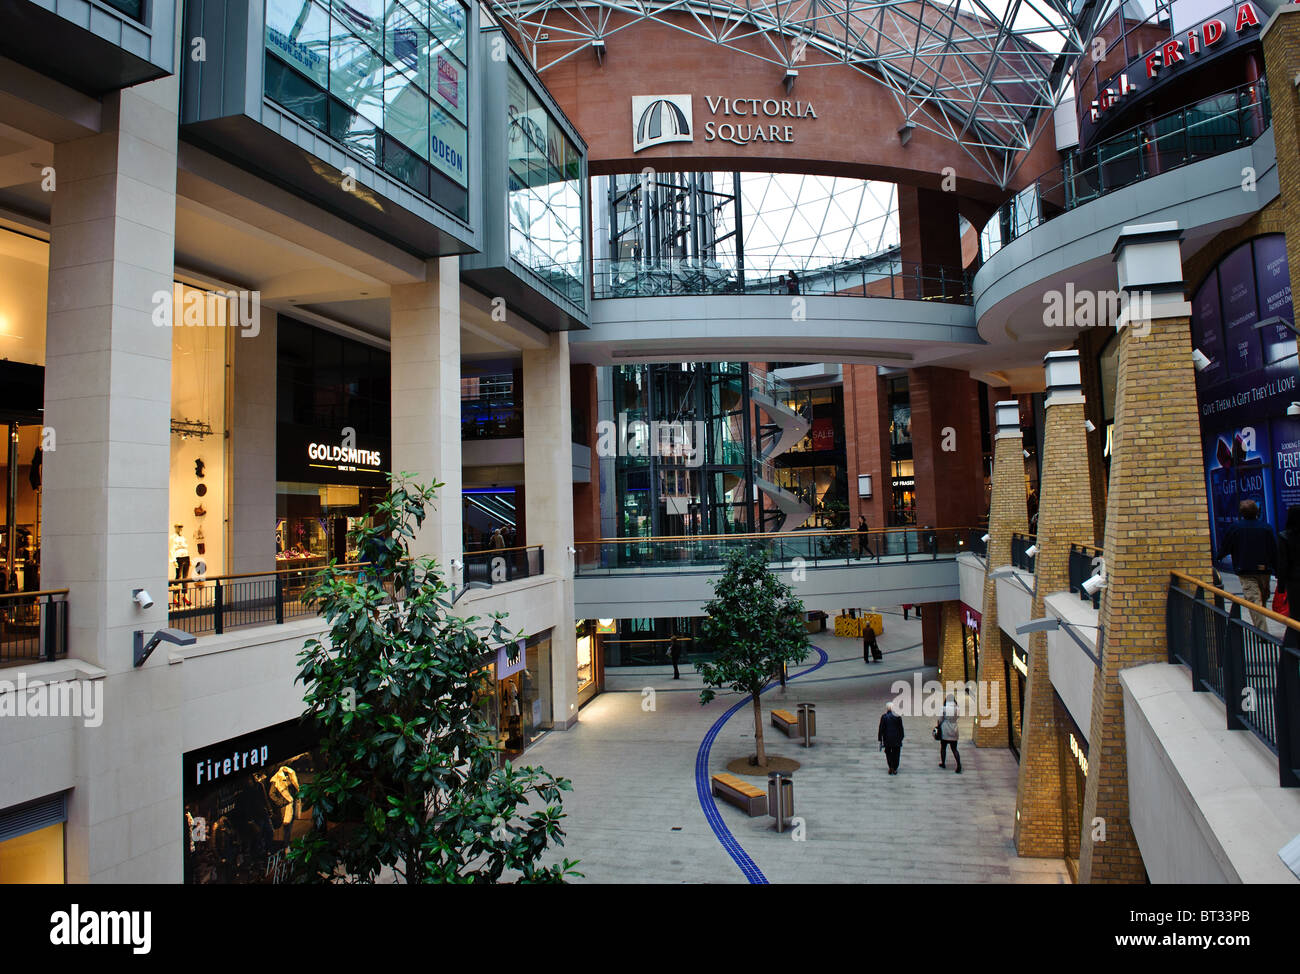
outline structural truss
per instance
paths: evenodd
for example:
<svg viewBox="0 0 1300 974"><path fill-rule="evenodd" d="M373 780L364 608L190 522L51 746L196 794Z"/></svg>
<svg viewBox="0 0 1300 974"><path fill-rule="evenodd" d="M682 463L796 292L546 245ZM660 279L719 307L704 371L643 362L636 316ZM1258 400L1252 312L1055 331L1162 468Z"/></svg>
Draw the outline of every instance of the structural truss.
<svg viewBox="0 0 1300 974"><path fill-rule="evenodd" d="M830 65L850 65L889 90L898 106L900 137L911 125L954 141L999 185L1007 184L1019 153L1028 148L1042 111L1052 108L1066 62L1082 50L1070 0L955 0L951 4L924 0L790 0L492 0L493 13L514 29L540 72L595 46L603 53L603 42L645 20L654 20L688 34L768 62L782 71L792 68L800 72Z"/></svg>

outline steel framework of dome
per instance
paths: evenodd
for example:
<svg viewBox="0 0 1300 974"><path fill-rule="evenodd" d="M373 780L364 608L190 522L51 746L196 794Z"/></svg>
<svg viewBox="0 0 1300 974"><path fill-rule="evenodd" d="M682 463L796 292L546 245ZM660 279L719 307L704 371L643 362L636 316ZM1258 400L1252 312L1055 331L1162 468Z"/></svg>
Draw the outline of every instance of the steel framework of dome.
<svg viewBox="0 0 1300 974"><path fill-rule="evenodd" d="M846 63L887 87L899 107L898 128L910 124L951 139L1000 185L1008 183L1018 151L1027 149L1042 109L1051 109L1066 59L1082 50L1070 0L954 0L949 5L928 0L638 0L492 0L493 14L513 28L540 73L645 20L654 20L694 36L788 69L803 70Z"/></svg>

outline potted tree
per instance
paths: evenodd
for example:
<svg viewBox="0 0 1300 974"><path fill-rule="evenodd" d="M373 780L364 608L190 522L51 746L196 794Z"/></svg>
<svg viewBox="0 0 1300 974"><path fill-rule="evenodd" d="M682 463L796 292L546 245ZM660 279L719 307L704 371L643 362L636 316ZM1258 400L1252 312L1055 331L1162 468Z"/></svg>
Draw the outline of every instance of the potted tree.
<svg viewBox="0 0 1300 974"><path fill-rule="evenodd" d="M453 595L434 560L408 558L408 547L442 484L416 485L405 475L391 479L389 492L353 535L364 569L355 574L330 564L311 593L330 629L323 639L309 639L301 653L299 681L306 685L306 716L321 733L319 772L302 788L301 800L312 809L312 829L292 843L287 858L294 881L365 883L392 878L407 883L494 883L506 879L535 883L559 883L574 874L572 861L542 867L538 861L551 843L563 844L561 793L571 784L536 767L498 766L498 754L478 708L497 646L516 644L497 613L483 626L478 618L453 615Z"/></svg>
<svg viewBox="0 0 1300 974"><path fill-rule="evenodd" d="M728 556L722 575L713 583L714 598L704 606L706 616L701 625L701 648L715 658L694 663L706 686L700 693L701 705L711 702L720 688L749 695L752 701L756 746L755 764L763 770L767 767L760 694L789 664L802 662L808 655L809 641L803 621L804 606L789 587L777 578L761 555L749 551L736 551Z"/></svg>

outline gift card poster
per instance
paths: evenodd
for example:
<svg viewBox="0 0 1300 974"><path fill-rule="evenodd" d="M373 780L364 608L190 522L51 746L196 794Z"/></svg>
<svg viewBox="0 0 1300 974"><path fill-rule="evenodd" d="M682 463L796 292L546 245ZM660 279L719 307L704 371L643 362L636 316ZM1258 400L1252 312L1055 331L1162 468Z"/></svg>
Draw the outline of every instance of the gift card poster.
<svg viewBox="0 0 1300 974"><path fill-rule="evenodd" d="M1218 553L1225 531L1239 519L1238 510L1241 501L1254 500L1259 507L1261 520L1274 525L1273 485L1268 424L1260 424L1231 428L1205 436L1207 479L1213 550Z"/></svg>

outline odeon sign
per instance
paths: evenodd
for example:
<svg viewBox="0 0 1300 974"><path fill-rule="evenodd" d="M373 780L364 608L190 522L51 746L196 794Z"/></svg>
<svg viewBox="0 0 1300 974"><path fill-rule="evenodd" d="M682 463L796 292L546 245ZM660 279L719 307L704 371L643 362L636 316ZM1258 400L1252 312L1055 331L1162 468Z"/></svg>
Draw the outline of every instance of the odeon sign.
<svg viewBox="0 0 1300 974"><path fill-rule="evenodd" d="M1191 62L1214 49L1225 49L1248 35L1262 24L1257 2L1243 0L1164 42L1132 61L1119 73L1098 88L1098 97L1089 105L1089 121L1098 123L1104 114L1124 99L1142 89L1140 85L1130 80L1130 74L1143 74L1149 83L1148 90L1170 79L1172 69ZM1225 18L1232 20L1231 28Z"/></svg>
<svg viewBox="0 0 1300 974"><path fill-rule="evenodd" d="M742 146L754 143L794 143L796 126L789 120L814 119L818 117L812 103L788 99L744 98L704 95L710 118L704 124L702 141L710 143L720 141ZM693 142L695 138L693 96L686 94L673 95L632 96L633 151L637 152L659 145L675 142ZM719 116L728 120L719 121Z"/></svg>

